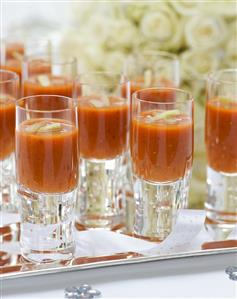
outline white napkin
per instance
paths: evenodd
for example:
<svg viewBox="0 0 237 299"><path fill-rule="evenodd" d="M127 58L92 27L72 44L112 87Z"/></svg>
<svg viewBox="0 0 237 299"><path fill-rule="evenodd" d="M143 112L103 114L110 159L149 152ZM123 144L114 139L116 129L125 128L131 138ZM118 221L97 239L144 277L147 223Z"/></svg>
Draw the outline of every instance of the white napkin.
<svg viewBox="0 0 237 299"><path fill-rule="evenodd" d="M194 210L186 209L178 211L177 220L173 230L169 236L162 242L153 246L150 250L141 252L144 254L150 255L165 254L165 255L174 253L192 251L201 250L201 244L207 240L211 240L204 228L204 223L206 215L204 210Z"/></svg>
<svg viewBox="0 0 237 299"><path fill-rule="evenodd" d="M205 212L201 210L187 210L179 210L176 224L171 234L162 242L158 244L153 242L150 242L135 238L109 231L101 230L94 230L81 232L77 233L77 249L76 256L85 256L85 254L92 256L105 255L130 251L137 252L147 255L166 254L174 253L182 251L200 250L201 244L210 238L205 231L199 237L198 242L194 242L195 237L202 231L205 219Z"/></svg>
<svg viewBox="0 0 237 299"><path fill-rule="evenodd" d="M140 239L131 237L126 235L105 230L90 230L88 231L76 232L76 256L94 256L111 255L117 253L128 252L132 251L133 252L137 252L140 250L148 250L154 246L154 244Z"/></svg>

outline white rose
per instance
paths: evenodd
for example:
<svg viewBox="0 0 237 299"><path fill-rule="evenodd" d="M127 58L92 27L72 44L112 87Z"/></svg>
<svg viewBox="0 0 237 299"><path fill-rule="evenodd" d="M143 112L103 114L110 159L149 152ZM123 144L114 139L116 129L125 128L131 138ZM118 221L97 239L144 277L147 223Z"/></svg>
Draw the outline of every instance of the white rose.
<svg viewBox="0 0 237 299"><path fill-rule="evenodd" d="M201 1L192 1L182 0L176 1L170 0L169 2L180 15L188 16L196 14L199 9L203 6L203 2Z"/></svg>
<svg viewBox="0 0 237 299"><path fill-rule="evenodd" d="M74 29L68 29L64 31L63 36L61 43L60 48L62 52L69 56L73 56L77 57L78 61L78 65L79 71L92 70L101 70L103 66L104 61L106 58L106 54L104 48L99 43L97 39L92 39L90 33L81 30L79 35L78 30Z"/></svg>
<svg viewBox="0 0 237 299"><path fill-rule="evenodd" d="M175 49L179 49L181 45L182 37L182 22L169 6L162 5L159 10L148 12L150 13L145 15L141 21L140 28L143 35L146 39L151 40L155 43L157 43L157 48L166 50Z"/></svg>
<svg viewBox="0 0 237 299"><path fill-rule="evenodd" d="M105 65L105 70L108 71L116 72L120 73L123 69L125 60L126 59L126 55L123 53L119 51L115 51L107 53L107 55L104 61Z"/></svg>
<svg viewBox="0 0 237 299"><path fill-rule="evenodd" d="M136 27L129 21L125 19L117 19L119 20L114 20L113 24L110 28L109 36L108 37L105 45L109 48L115 49L122 48L130 50L131 49L138 38L138 32Z"/></svg>
<svg viewBox="0 0 237 299"><path fill-rule="evenodd" d="M85 53L83 58L84 58L87 68L91 71L95 70L96 71L103 71L105 67L104 65L107 58L108 54L104 49L98 46L94 45L88 45L85 49L84 53Z"/></svg>
<svg viewBox="0 0 237 299"><path fill-rule="evenodd" d="M109 17L102 14L92 14L88 20L87 19L87 23L82 25L81 27L81 31L78 32L78 34L82 34L86 40L90 40L100 44L106 43L111 33L111 28L113 28L114 24L114 19Z"/></svg>
<svg viewBox="0 0 237 299"><path fill-rule="evenodd" d="M200 49L201 48L215 48L225 41L227 34L226 24L222 18L218 16L212 16L204 14L199 14L194 16L188 20L185 26L185 36L187 44L191 47Z"/></svg>
<svg viewBox="0 0 237 299"><path fill-rule="evenodd" d="M202 79L204 75L208 73L213 70L216 70L219 66L219 62L221 58L221 53L216 51L201 51L197 49L189 49L181 54L181 64L182 76L183 78L188 80L198 78Z"/></svg>

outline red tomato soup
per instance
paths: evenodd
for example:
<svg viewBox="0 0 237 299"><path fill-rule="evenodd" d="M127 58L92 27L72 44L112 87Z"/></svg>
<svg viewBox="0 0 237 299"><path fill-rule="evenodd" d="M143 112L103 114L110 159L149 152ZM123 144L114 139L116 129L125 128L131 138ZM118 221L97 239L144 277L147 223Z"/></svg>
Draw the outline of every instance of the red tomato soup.
<svg viewBox="0 0 237 299"><path fill-rule="evenodd" d="M78 100L78 114L79 138L80 155L85 158L90 159L112 159L120 155L127 150L127 146L129 125L129 106L125 99L116 97L108 97L107 99L108 103L101 102L99 97L94 96L92 97L84 97Z"/></svg>
<svg viewBox="0 0 237 299"><path fill-rule="evenodd" d="M173 115L164 118L165 114L168 115L168 111L153 110L141 113L139 117L132 119L131 136L131 153L133 164L134 174L145 180L155 182L166 182L178 180L184 176L187 170L191 168L193 152L193 126L191 118L187 115L180 113Z"/></svg>
<svg viewBox="0 0 237 299"><path fill-rule="evenodd" d="M51 193L63 193L71 191L77 186L78 170L78 150L77 146L78 140L78 132L76 127L69 122L58 119L32 119L22 122L19 128L16 132L16 144L17 162L16 166L17 170L17 182L36 192Z"/></svg>
<svg viewBox="0 0 237 299"><path fill-rule="evenodd" d="M231 173L237 173L237 103L227 99L219 98L213 98L215 99L208 100L206 108L206 141L207 153L208 165L213 169L220 172Z"/></svg>
<svg viewBox="0 0 237 299"><path fill-rule="evenodd" d="M42 74L40 75L33 75L23 83L23 90L24 96L37 95L45 94L46 95L61 95L69 97L73 97L72 96L73 85L72 80L62 76L56 76L48 74Z"/></svg>

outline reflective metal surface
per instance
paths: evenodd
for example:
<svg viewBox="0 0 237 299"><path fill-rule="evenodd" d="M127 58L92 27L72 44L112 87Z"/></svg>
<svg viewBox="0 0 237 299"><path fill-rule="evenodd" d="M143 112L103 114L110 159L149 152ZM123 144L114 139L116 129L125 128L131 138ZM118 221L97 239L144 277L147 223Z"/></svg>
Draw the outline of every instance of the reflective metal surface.
<svg viewBox="0 0 237 299"><path fill-rule="evenodd" d="M2 250L3 247L6 248L10 247L2 245L12 245L14 249L14 244L19 241L20 233L20 227L19 223L14 223L0 227L0 241L1 245L0 258L0 271L1 277L7 279L24 277L29 276L63 272L94 268L127 264L149 262L161 260L205 255L222 254L236 252L237 246L237 240L229 240L217 242L209 242L202 245L202 250L189 252L185 252L173 254L146 256L136 252L123 252L111 255L95 256L84 256L75 258L69 262L62 262L50 264L34 264L24 260L22 256L18 254Z"/></svg>

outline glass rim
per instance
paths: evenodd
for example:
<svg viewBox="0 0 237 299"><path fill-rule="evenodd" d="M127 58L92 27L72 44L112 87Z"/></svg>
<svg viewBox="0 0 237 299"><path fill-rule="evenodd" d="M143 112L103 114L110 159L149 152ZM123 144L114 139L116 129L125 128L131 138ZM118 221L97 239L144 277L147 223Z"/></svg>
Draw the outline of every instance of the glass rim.
<svg viewBox="0 0 237 299"><path fill-rule="evenodd" d="M13 75L12 78L1 81L0 79L0 84L11 83L9 82L19 81L19 77L18 74L12 71L1 69L0 70L0 75L1 73L5 74L4 73L6 74Z"/></svg>
<svg viewBox="0 0 237 299"><path fill-rule="evenodd" d="M123 73L107 71L92 71L90 72L85 72L81 73L75 77L75 83L79 83L81 85L88 85L101 86L105 86L109 85L109 83L105 84L97 84L86 82L80 82L80 77L82 77L86 75L108 75L115 78L122 78L125 80L122 82L118 81L118 85L120 85L125 84L130 82L129 78L124 74Z"/></svg>
<svg viewBox="0 0 237 299"><path fill-rule="evenodd" d="M165 105L169 104L168 105L176 103L194 102L194 99L192 95L189 91L183 89L167 87L152 87L150 88L146 88L135 91L132 96L132 101L135 100L142 102L153 104ZM160 102L162 101L154 101L139 99L137 96L139 92L148 91L150 90L167 91L173 91L188 95L188 98L184 100L172 101Z"/></svg>
<svg viewBox="0 0 237 299"><path fill-rule="evenodd" d="M60 57L61 53L63 56L63 53L59 52L50 51L50 53L49 54L45 53L37 53L28 55L24 55L23 59L23 63L30 63L33 61L41 59L46 59L46 62L49 62L54 65L70 65L77 64L77 59L75 56L65 57Z"/></svg>
<svg viewBox="0 0 237 299"><path fill-rule="evenodd" d="M19 109L26 111L38 113L57 113L69 111L72 111L77 106L73 105L71 108L57 109L47 110L31 109L24 107L23 108L20 104L20 102L31 99L32 98L35 100L37 100L37 98L48 97L52 97L56 98L65 99L69 101L67 102L74 104L74 102L73 98L61 95L49 95L43 94L41 95L30 95L32 96L23 97L19 99L15 102L16 108Z"/></svg>
<svg viewBox="0 0 237 299"><path fill-rule="evenodd" d="M237 69L233 68L225 68L223 69L222 69L210 72L207 76L206 79L209 81L217 83L227 84L234 85L232 84L237 84ZM221 79L220 77L222 74L226 74L227 73L236 73L236 80Z"/></svg>

